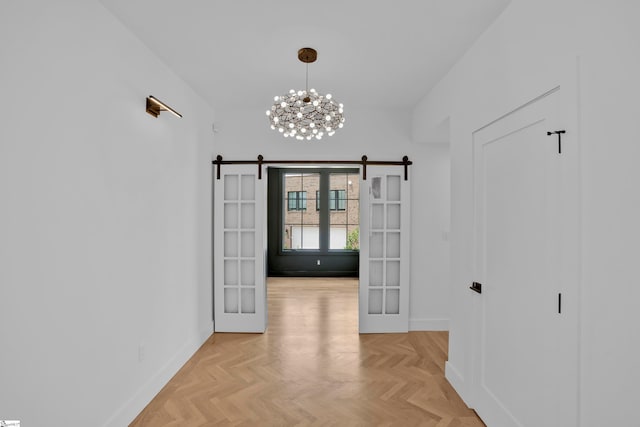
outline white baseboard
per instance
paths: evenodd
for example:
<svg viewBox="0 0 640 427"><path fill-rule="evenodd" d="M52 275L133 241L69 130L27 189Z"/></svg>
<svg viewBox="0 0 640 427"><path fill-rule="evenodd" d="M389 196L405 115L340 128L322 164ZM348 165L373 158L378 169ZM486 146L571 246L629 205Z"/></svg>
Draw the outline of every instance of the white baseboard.
<svg viewBox="0 0 640 427"><path fill-rule="evenodd" d="M213 330L213 324L211 324L211 328L207 327L200 330L197 337L190 340L154 375L113 415L103 424L103 427L120 427L129 425L134 419L169 381L210 336Z"/></svg>
<svg viewBox="0 0 640 427"><path fill-rule="evenodd" d="M209 337L214 333L215 329L214 321L212 321L210 325L208 324L203 328L200 329L198 338L202 340L201 345Z"/></svg>
<svg viewBox="0 0 640 427"><path fill-rule="evenodd" d="M409 331L449 331L449 319L409 319Z"/></svg>
<svg viewBox="0 0 640 427"><path fill-rule="evenodd" d="M469 405L469 401L465 395L466 393L465 381L464 378L456 368L448 361L445 364L445 377L455 390L460 396L468 407Z"/></svg>

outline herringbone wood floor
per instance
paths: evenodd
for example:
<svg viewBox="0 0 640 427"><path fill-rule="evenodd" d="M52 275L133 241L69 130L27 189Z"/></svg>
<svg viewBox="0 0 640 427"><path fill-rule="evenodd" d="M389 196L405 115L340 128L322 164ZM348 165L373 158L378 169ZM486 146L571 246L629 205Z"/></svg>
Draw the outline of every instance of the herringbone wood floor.
<svg viewBox="0 0 640 427"><path fill-rule="evenodd" d="M357 279L320 279L270 278L268 284L269 326L266 334L214 334L135 419L129 427L178 426L182 427L226 425L241 426L397 426L480 427L484 425L462 401L445 379L443 374L447 351L447 332L411 332L407 334L358 335Z"/></svg>

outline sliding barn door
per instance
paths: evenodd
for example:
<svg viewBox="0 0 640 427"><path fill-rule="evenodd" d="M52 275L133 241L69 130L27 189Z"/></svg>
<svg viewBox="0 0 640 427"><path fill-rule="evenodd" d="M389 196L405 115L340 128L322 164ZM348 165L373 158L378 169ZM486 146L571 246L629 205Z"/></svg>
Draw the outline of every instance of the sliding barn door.
<svg viewBox="0 0 640 427"><path fill-rule="evenodd" d="M258 180L258 170L256 165L222 165L220 179L215 179L214 200L214 324L216 332L256 332L261 333L265 331L267 314L266 303L265 255L266 241L266 217L265 208L266 180Z"/></svg>
<svg viewBox="0 0 640 427"><path fill-rule="evenodd" d="M361 333L408 332L409 271L410 207L409 181L404 179L404 168L396 167L370 166L367 170L367 179L360 182L361 220L360 244L359 327Z"/></svg>

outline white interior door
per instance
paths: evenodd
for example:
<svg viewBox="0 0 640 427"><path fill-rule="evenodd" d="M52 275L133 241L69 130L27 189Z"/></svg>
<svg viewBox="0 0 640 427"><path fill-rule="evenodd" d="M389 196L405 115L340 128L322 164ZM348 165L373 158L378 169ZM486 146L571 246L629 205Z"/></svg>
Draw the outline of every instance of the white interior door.
<svg viewBox="0 0 640 427"><path fill-rule="evenodd" d="M256 165L223 165L219 181L215 179L214 200L214 326L216 332L265 332L267 320L265 262L266 240L266 219L265 208L266 180L258 180Z"/></svg>
<svg viewBox="0 0 640 427"><path fill-rule="evenodd" d="M557 135L548 136L546 132L562 129L561 96L558 88L474 133L475 227L475 281L482 283L481 294L474 294L474 321L476 342L474 348L473 406L486 424L492 427L568 427L576 425L577 367L576 288L563 279L563 248L569 243L563 240L563 197L570 189L563 177L563 156L574 156L576 153L559 152Z"/></svg>
<svg viewBox="0 0 640 427"><path fill-rule="evenodd" d="M361 180L360 187L361 212L360 219L360 242L359 329L361 333L408 332L410 210L410 193L409 180L404 180L404 169L400 167L369 166L367 170L367 180Z"/></svg>

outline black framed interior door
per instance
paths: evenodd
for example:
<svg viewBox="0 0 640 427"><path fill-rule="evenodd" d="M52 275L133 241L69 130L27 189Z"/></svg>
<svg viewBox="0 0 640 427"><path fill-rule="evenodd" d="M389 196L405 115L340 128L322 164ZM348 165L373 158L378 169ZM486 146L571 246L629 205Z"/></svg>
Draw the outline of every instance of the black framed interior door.
<svg viewBox="0 0 640 427"><path fill-rule="evenodd" d="M268 236L268 276L279 276L357 277L359 269L359 218L360 212L359 189L359 168L282 168L272 167L268 169L268 200L267 204Z"/></svg>

